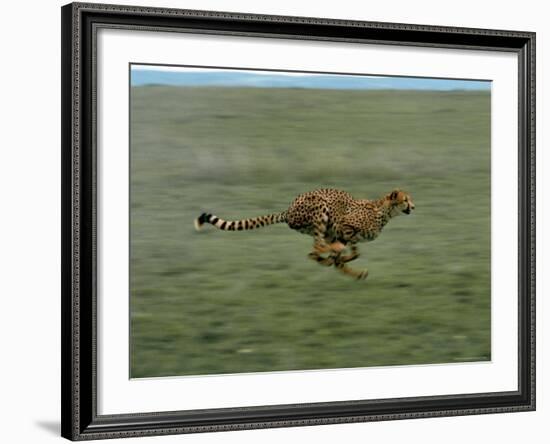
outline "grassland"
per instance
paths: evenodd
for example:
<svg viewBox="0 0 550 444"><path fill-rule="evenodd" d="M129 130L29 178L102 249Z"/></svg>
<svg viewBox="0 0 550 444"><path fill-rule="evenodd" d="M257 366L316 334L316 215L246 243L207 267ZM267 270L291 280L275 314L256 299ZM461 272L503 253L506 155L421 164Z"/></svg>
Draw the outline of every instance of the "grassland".
<svg viewBox="0 0 550 444"><path fill-rule="evenodd" d="M477 361L490 359L490 94L484 92L347 91L287 89L194 88L150 86L131 89L131 377L141 377ZM393 219L375 242L361 245L362 256L352 264L369 268L369 279L360 283L307 259L312 239L281 224L250 232L193 231L193 219L205 210L230 220L284 210L298 193L321 187L338 187L362 198L376 198L398 186L411 192L417 208L414 214Z"/></svg>

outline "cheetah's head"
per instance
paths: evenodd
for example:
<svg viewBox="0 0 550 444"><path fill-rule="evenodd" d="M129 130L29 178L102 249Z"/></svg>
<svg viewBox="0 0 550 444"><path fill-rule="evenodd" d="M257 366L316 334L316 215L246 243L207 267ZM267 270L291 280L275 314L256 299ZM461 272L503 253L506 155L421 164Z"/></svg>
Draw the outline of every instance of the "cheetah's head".
<svg viewBox="0 0 550 444"><path fill-rule="evenodd" d="M385 197L385 198L391 209L390 213L392 217L402 214L409 214L416 208L409 194L401 190L395 189Z"/></svg>

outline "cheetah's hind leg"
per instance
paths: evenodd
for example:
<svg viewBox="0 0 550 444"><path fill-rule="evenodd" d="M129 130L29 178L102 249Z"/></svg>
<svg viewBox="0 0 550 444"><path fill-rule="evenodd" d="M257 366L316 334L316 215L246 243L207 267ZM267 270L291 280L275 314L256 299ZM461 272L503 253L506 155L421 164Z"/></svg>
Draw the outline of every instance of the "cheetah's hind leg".
<svg viewBox="0 0 550 444"><path fill-rule="evenodd" d="M329 219L328 214L329 212L327 207L323 206L322 208L319 208L316 214L312 215L315 221L313 224L313 234L314 240L313 251L307 256L322 265L329 266L333 265L335 263L331 254L327 257L321 256L322 253L332 253L334 251L333 244L328 244L326 238L328 221ZM343 244L341 244L343 249Z"/></svg>
<svg viewBox="0 0 550 444"><path fill-rule="evenodd" d="M337 241L327 244L323 238L321 241L317 240L313 243L313 251L308 255L310 259L314 260L318 263L327 267L334 265L346 247L343 243ZM320 255L324 253L328 253L330 254L326 257Z"/></svg>
<svg viewBox="0 0 550 444"><path fill-rule="evenodd" d="M313 260L322 265L326 266L330 266L334 265L334 260L331 256L325 257L321 256L321 254L315 251L308 253L308 257Z"/></svg>
<svg viewBox="0 0 550 444"><path fill-rule="evenodd" d="M351 250L350 254L346 255L343 255L339 257L339 262L344 263L346 263L352 261L356 259L360 256L357 245L353 244L351 246Z"/></svg>
<svg viewBox="0 0 550 444"><path fill-rule="evenodd" d="M323 242L314 242L313 252L309 253L308 257L322 265L331 266L335 264L340 256L341 252L345 249L345 245L339 242L333 242L329 244L323 241ZM328 257L321 256L322 253L329 253Z"/></svg>

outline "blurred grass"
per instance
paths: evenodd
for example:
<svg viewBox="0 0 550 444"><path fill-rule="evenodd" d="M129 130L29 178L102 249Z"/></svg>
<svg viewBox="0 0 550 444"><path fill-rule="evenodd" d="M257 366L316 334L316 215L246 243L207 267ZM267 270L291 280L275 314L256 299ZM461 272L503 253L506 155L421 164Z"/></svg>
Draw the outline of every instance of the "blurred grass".
<svg viewBox="0 0 550 444"><path fill-rule="evenodd" d="M140 377L458 362L490 360L490 93L482 92L350 91L286 89L200 88L150 86L131 89L131 377ZM362 255L353 266L369 269L369 279L360 283L306 259L313 240L281 224L250 232L193 231L193 219L205 210L230 220L285 210L297 194L321 187L338 187L360 198L376 198L398 186L411 192L417 208L413 215L393 219L375 242L361 245Z"/></svg>

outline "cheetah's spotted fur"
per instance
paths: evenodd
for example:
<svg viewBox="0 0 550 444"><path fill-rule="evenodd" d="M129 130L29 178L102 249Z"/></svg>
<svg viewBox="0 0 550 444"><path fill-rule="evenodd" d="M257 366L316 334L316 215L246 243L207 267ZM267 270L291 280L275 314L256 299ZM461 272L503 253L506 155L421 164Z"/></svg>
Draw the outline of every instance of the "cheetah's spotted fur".
<svg viewBox="0 0 550 444"><path fill-rule="evenodd" d="M220 229L228 231L248 230L276 223L286 222L290 228L314 237L313 251L309 254L310 258L323 265L333 266L344 273L359 279L367 278L367 270L357 271L349 267L346 263L359 257L356 243L375 240L383 228L392 217L405 213L409 214L415 207L410 195L400 190L395 190L380 199L375 200L355 199L347 192L335 189L319 189L298 195L286 211L255 218L232 221L227 221L208 213L204 213L195 220L195 228L200 229L204 223L209 223ZM348 246L351 251L346 255L342 254ZM325 258L322 254L329 254Z"/></svg>

